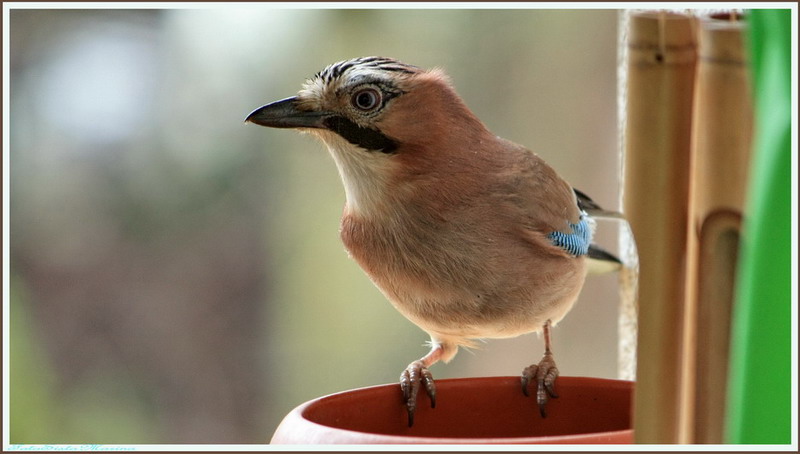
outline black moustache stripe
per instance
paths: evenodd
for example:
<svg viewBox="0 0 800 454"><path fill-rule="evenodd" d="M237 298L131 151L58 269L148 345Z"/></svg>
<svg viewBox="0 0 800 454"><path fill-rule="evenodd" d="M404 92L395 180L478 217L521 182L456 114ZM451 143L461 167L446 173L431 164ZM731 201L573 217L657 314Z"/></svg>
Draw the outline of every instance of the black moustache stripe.
<svg viewBox="0 0 800 454"><path fill-rule="evenodd" d="M361 127L346 118L339 116L332 116L325 119L323 122L326 128L338 134L346 140L351 143L367 150L380 152L389 154L394 152L398 146L395 142L377 130Z"/></svg>

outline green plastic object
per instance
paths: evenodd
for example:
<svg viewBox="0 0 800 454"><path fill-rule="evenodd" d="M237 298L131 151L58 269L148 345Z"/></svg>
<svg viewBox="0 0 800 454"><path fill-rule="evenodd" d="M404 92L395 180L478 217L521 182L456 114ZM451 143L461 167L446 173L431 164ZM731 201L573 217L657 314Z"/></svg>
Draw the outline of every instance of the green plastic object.
<svg viewBox="0 0 800 454"><path fill-rule="evenodd" d="M730 443L763 444L792 444L791 404L792 400L791 364L792 358L791 333L791 123L791 9L780 10L750 10L747 20L750 28L749 41L753 79L755 115L755 135L742 237L734 313L726 434L726 441Z"/></svg>

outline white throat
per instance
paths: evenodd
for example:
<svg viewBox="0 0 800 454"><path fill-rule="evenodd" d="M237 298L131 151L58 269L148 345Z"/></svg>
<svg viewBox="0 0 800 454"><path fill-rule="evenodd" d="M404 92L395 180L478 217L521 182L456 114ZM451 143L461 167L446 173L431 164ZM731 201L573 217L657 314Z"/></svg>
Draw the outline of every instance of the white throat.
<svg viewBox="0 0 800 454"><path fill-rule="evenodd" d="M390 181L395 163L391 160L390 156L378 151L368 151L350 143L335 133L326 133L321 137L327 146L337 166L344 186L346 197L346 211L363 216L369 216L377 213L387 208Z"/></svg>

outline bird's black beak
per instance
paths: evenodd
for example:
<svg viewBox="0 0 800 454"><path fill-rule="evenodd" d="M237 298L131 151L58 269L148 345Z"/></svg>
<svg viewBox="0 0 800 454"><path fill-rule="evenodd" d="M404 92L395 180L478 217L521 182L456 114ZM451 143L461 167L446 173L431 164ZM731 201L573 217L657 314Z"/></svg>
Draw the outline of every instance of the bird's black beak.
<svg viewBox="0 0 800 454"><path fill-rule="evenodd" d="M267 127L282 128L326 128L324 121L330 114L326 112L310 111L304 111L298 109L296 97L291 97L262 106L252 112L246 117L245 122L249 122Z"/></svg>
<svg viewBox="0 0 800 454"><path fill-rule="evenodd" d="M249 122L263 126L277 128L308 128L327 129L339 135L349 142L367 150L379 150L384 153L392 153L397 147L397 143L392 139L382 134L379 130L360 126L346 118L333 112L302 110L296 97L291 97L268 104L253 111L246 117L245 122Z"/></svg>

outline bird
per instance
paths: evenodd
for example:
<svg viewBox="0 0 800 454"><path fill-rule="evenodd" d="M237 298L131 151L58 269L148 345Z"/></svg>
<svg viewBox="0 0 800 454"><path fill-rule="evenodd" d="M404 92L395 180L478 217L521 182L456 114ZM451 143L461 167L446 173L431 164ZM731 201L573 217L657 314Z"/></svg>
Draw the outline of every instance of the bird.
<svg viewBox="0 0 800 454"><path fill-rule="evenodd" d="M531 332L543 333L545 350L541 360L523 369L521 376L522 394L529 396L529 384L535 384L538 409L545 418L548 399L559 397L554 386L559 373L551 347L551 330L572 308L584 284L588 260L617 267L620 259L592 243L596 216L616 216L567 182L535 152L493 134L457 94L451 80L441 68L425 69L388 57L370 56L335 62L306 80L296 95L253 109L244 122L274 128L291 128L317 136L327 147L338 169L346 193L339 234L346 250L388 300L404 316L428 334L430 351L403 369L399 381L409 426L413 426L419 394L423 389L435 409L436 387L430 368L434 363L451 361L460 347L474 347L477 340L514 337Z"/></svg>

